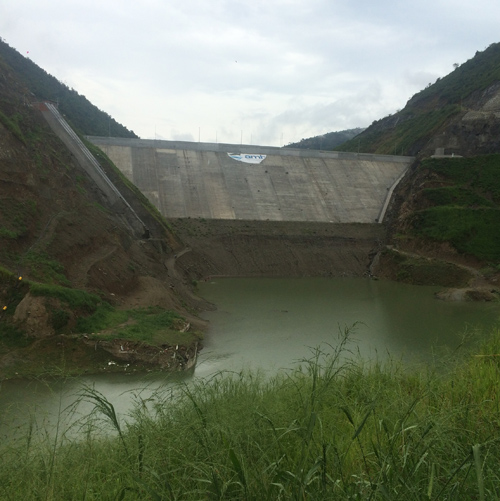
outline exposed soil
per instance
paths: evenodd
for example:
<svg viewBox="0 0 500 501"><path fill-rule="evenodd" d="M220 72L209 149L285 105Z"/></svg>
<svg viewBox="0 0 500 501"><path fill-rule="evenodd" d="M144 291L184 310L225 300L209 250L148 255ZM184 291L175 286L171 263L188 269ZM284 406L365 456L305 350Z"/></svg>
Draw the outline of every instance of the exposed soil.
<svg viewBox="0 0 500 501"><path fill-rule="evenodd" d="M355 276L369 276L372 257L381 249L385 236L385 227L377 224L342 224L298 222L212 220L196 219L177 219L170 221L171 226L191 251L177 257L177 267L193 280L203 280L210 276L273 277L289 277L312 276L320 277Z"/></svg>
<svg viewBox="0 0 500 501"><path fill-rule="evenodd" d="M31 343L26 347L13 350L0 357L0 373L5 378L52 376L63 375L79 375L89 373L93 374L98 373L164 371L168 372L188 370L193 367L199 346L153 346L143 343L131 342L125 339L117 339L110 341L92 340L85 336L73 335L56 335L39 339Z"/></svg>
<svg viewBox="0 0 500 501"><path fill-rule="evenodd" d="M62 367L78 370L108 370L107 361L122 360L126 354L134 367L181 367L182 354L175 365L170 357L172 348L179 354L193 352L194 346L153 348L138 344L124 354L116 348L116 343L101 342L97 349L89 349L85 337L70 335L81 311L72 311L57 299L28 296L28 282L48 282L94 293L119 308L134 308L158 306L178 312L196 329L206 328L205 323L197 317L197 312L213 307L192 293L190 280L167 265L169 259L184 247L181 241L162 223L156 220L147 208L113 172L108 172L119 189L147 225L150 238L140 238L133 234L121 209L111 206L60 140L52 131L35 106L29 104L29 93L9 70L3 67L0 82L0 108L4 118L0 122L0 281L0 335L9 332L12 326L25 334L28 340L0 337L0 375L31 374ZM63 330L54 325L54 311L66 314L69 319ZM22 286L13 283L18 276L23 278ZM16 278L12 279L6 272L12 272Z"/></svg>

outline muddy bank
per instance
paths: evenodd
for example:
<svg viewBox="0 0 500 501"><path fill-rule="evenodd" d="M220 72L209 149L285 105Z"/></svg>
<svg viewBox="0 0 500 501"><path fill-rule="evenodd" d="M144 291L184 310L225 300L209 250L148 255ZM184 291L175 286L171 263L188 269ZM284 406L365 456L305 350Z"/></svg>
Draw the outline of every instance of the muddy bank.
<svg viewBox="0 0 500 501"><path fill-rule="evenodd" d="M54 335L39 339L22 348L16 349L0 356L0 379L59 377L77 376L83 374L90 374L124 372L172 372L188 370L195 366L198 352L202 347L201 342L195 342L187 346L166 344L158 346L132 340L117 338L108 341L83 335Z"/></svg>
<svg viewBox="0 0 500 501"><path fill-rule="evenodd" d="M211 276L284 277L319 277L366 276L369 272L371 260L381 246L385 238L385 229L383 225L375 224L346 224L299 222L249 221L190 219L169 219L169 224L190 251L177 256L176 265L190 280L199 280Z"/></svg>
<svg viewBox="0 0 500 501"><path fill-rule="evenodd" d="M443 290L436 294L436 298L447 301L478 301L487 302L494 301L498 302L500 299L500 291L497 289L483 287L477 288L452 288Z"/></svg>
<svg viewBox="0 0 500 501"><path fill-rule="evenodd" d="M166 344L159 346L150 345L146 343L117 338L110 341L104 341L93 339L87 339L84 343L88 346L103 350L109 354L111 358L108 362L108 366L116 365L120 365L125 367L132 366L132 368L154 368L154 370L177 371L188 370L195 366L198 350L202 347L200 343L194 343L189 346L177 345L173 346Z"/></svg>

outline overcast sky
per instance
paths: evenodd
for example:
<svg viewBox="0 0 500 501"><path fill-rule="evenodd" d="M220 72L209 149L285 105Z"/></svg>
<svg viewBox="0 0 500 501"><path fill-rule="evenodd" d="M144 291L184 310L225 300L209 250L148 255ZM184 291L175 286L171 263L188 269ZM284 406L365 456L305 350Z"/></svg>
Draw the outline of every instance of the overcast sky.
<svg viewBox="0 0 500 501"><path fill-rule="evenodd" d="M410 97L430 83L452 71L454 63L462 63L500 39L500 0L230 0L0 0L0 36L10 45L143 138L148 138L272 145L279 146L324 133L369 125L374 121L402 108Z"/></svg>

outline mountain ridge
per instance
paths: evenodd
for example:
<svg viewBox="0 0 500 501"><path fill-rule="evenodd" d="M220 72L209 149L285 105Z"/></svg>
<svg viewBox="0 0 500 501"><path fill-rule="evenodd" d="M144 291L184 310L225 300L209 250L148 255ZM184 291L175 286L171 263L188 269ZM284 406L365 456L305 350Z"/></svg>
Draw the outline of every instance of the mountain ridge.
<svg viewBox="0 0 500 501"><path fill-rule="evenodd" d="M500 129L500 43L494 43L458 67L448 75L438 80L410 98L403 109L393 114L375 121L353 140L348 141L334 149L341 151L357 151L369 153L398 154L423 157L432 155L437 148L444 148L447 152L468 156L500 152L499 133Z"/></svg>

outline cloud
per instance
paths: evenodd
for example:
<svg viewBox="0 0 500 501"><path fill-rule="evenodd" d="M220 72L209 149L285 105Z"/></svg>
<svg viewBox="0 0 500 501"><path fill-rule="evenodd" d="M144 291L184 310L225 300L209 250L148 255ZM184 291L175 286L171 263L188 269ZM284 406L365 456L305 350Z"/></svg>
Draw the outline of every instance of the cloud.
<svg viewBox="0 0 500 501"><path fill-rule="evenodd" d="M412 2L359 0L354 3L349 0L253 0L202 0L145 0L141 2L109 0L52 0L48 4L35 0L4 0L0 9L0 32L6 41L22 53L30 50L30 57L47 71L77 90L95 104L141 136L229 142L254 141L277 145L326 132L365 125L403 106L413 94L451 71L455 62L461 63L497 40L500 5L492 0L479 0L473 4L460 0L416 0Z"/></svg>

